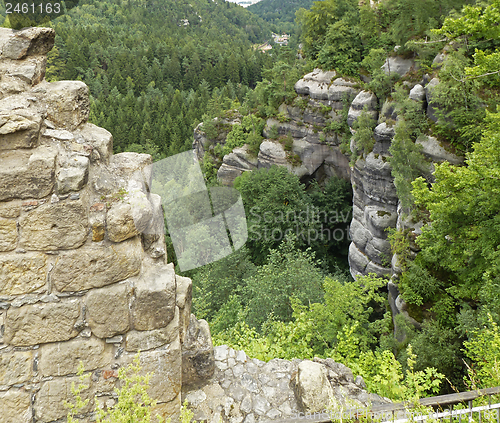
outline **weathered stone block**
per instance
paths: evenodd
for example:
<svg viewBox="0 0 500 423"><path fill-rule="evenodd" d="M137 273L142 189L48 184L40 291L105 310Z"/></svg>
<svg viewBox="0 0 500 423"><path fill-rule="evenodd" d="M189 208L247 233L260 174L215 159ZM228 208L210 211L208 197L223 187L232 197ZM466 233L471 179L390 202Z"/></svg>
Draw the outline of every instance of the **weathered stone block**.
<svg viewBox="0 0 500 423"><path fill-rule="evenodd" d="M49 52L53 48L55 37L55 30L51 28L32 27L17 31L12 31L9 33L5 30L3 35L8 37L2 48L2 57L10 59L19 60L31 55L43 55Z"/></svg>
<svg viewBox="0 0 500 423"><path fill-rule="evenodd" d="M111 133L105 129L90 123L86 123L74 134L78 137L80 136L94 148L99 152L100 157L101 161L107 164L113 152L113 138Z"/></svg>
<svg viewBox="0 0 500 423"><path fill-rule="evenodd" d="M139 191L129 195L126 202L120 202L113 205L107 214L107 220L108 238L114 242L121 242L125 240L136 236L147 229L153 216L152 206L144 193Z"/></svg>
<svg viewBox="0 0 500 423"><path fill-rule="evenodd" d="M183 385L188 386L192 386L204 382L213 376L215 369L215 365L214 350L212 342L208 323L204 320L197 320L195 316L191 314L190 323L182 347L182 376Z"/></svg>
<svg viewBox="0 0 500 423"><path fill-rule="evenodd" d="M15 249L17 244L17 225L15 220L7 219L0 218L0 252L10 251Z"/></svg>
<svg viewBox="0 0 500 423"><path fill-rule="evenodd" d="M333 390L327 377L327 372L321 364L305 360L299 364L295 382L295 388L298 401L303 411L313 412L321 412L327 408L334 396Z"/></svg>
<svg viewBox="0 0 500 423"><path fill-rule="evenodd" d="M79 250L64 252L59 255L56 261L54 269L51 275L52 284L59 292L69 292L86 290L92 288L98 288L118 282L139 274L143 255L140 239L136 238L129 241L114 245L102 247L85 247Z"/></svg>
<svg viewBox="0 0 500 423"><path fill-rule="evenodd" d="M367 227L374 236L383 239L381 240L387 239L388 233L386 228L394 228L396 225L397 217L397 213L386 210L376 206L367 206L365 209L365 219Z"/></svg>
<svg viewBox="0 0 500 423"><path fill-rule="evenodd" d="M79 81L59 81L48 84L43 87L45 92L40 91L44 100L47 104L47 116L56 125L69 130L73 130L88 120L89 112L89 90L87 85Z"/></svg>
<svg viewBox="0 0 500 423"><path fill-rule="evenodd" d="M126 179L138 183L144 191L149 191L151 186L152 174L152 157L148 154L143 154L128 152L121 153L111 156L110 162L113 172Z"/></svg>
<svg viewBox="0 0 500 423"><path fill-rule="evenodd" d="M176 275L176 304L180 311L180 335L181 343L184 342L184 337L190 323L191 314L192 294L192 282L190 278L180 276Z"/></svg>
<svg viewBox="0 0 500 423"><path fill-rule="evenodd" d="M21 210L21 202L19 201L11 201L13 202L1 203L0 204L0 217L8 219L9 218L15 218L19 217Z"/></svg>
<svg viewBox="0 0 500 423"><path fill-rule="evenodd" d="M152 399L162 403L166 403L176 399L181 390L181 347L178 338L166 348L159 351L148 351L141 353L140 358L141 374L152 374L149 383L148 394ZM122 357L123 365L127 365L134 359L135 355L131 353L125 353Z"/></svg>
<svg viewBox="0 0 500 423"><path fill-rule="evenodd" d="M166 327L147 331L137 331L133 330L128 332L126 336L125 347L126 351L145 351L157 348L172 342L179 336L179 309L176 307L175 315L173 319Z"/></svg>
<svg viewBox="0 0 500 423"><path fill-rule="evenodd" d="M25 382L31 378L33 373L32 369L33 351L27 351L23 352L19 351L11 351L7 352L3 352L0 356L0 385L8 385L19 384Z"/></svg>
<svg viewBox="0 0 500 423"><path fill-rule="evenodd" d="M59 203L44 205L26 214L20 219L21 231L21 246L26 249L30 250L39 250L74 249L80 247L85 241L87 237L88 217L83 205L80 201L68 201Z"/></svg>
<svg viewBox="0 0 500 423"><path fill-rule="evenodd" d="M12 112L0 114L0 150L8 150L24 148L32 148L37 146L39 138L42 120L41 116L24 111L17 110Z"/></svg>
<svg viewBox="0 0 500 423"><path fill-rule="evenodd" d="M37 422L46 423L66 417L68 413L68 409L64 404L64 399L70 400L74 397L71 391L72 382L77 387L81 382L78 376L68 378L58 378L44 382L41 387L40 391L36 395L35 405L34 405ZM92 384L86 383L89 388L83 389L80 394L83 400L89 399L88 404L82 410L83 414L89 412L94 408L94 390Z"/></svg>
<svg viewBox="0 0 500 423"><path fill-rule="evenodd" d="M32 421L31 403L30 392L22 389L15 389L13 388L5 392L0 393L0 413L3 423L28 423Z"/></svg>
<svg viewBox="0 0 500 423"><path fill-rule="evenodd" d="M348 113L347 122L351 128L354 124L354 123L365 110L371 116L376 120L378 116L377 107L378 103L377 98L373 93L366 91L361 91L355 98L352 103Z"/></svg>
<svg viewBox="0 0 500 423"><path fill-rule="evenodd" d="M46 343L65 341L75 337L78 333L74 327L80 315L80 304L78 300L72 299L73 300L62 301L58 303L47 303L43 304L27 305L17 308L11 307L6 313L5 330L4 341L12 345L21 346L28 346Z"/></svg>
<svg viewBox="0 0 500 423"><path fill-rule="evenodd" d="M165 327L174 318L176 303L176 287L175 274L173 264L153 267L144 275L139 280L135 287L135 299L133 305L132 313L135 330L150 330Z"/></svg>
<svg viewBox="0 0 500 423"><path fill-rule="evenodd" d="M44 345L40 349L40 355L39 370L44 377L51 376L62 376L77 373L80 361L83 365L85 371L91 371L110 364L112 360L113 356L112 346L101 340L93 338L76 338L67 342Z"/></svg>
<svg viewBox="0 0 500 423"><path fill-rule="evenodd" d="M93 212L91 207L91 212L89 218L89 223L92 229L92 242L99 242L104 240L105 236L106 220L106 216L104 212ZM102 205L104 208L105 206L103 203Z"/></svg>
<svg viewBox="0 0 500 423"><path fill-rule="evenodd" d="M314 69L314 71L306 75L295 84L295 89L298 94L310 95L310 98L317 99L328 100L328 89L330 85L331 81L336 75L336 71L323 71L319 69Z"/></svg>
<svg viewBox="0 0 500 423"><path fill-rule="evenodd" d="M3 188L0 191L0 201L12 199L43 198L51 193L54 185L55 161L57 153L55 149L43 146L31 151L8 151L0 152L0 186Z"/></svg>
<svg viewBox="0 0 500 423"><path fill-rule="evenodd" d="M100 338L109 338L124 333L130 329L129 316L129 299L130 289L128 285L122 284L99 289L92 290L88 295L85 301L87 310L86 317L89 325L94 335Z"/></svg>
<svg viewBox="0 0 500 423"><path fill-rule="evenodd" d="M5 69L5 74L19 80L31 86L38 84L42 81L45 75L47 59L46 56L35 56L33 57L28 57L21 62L17 62L14 66L8 63L3 65L2 68Z"/></svg>
<svg viewBox="0 0 500 423"><path fill-rule="evenodd" d="M393 74L395 73L401 77L408 73L411 70L416 68L415 60L411 59L405 59L396 55L395 57L388 57L385 62L382 68L386 74Z"/></svg>
<svg viewBox="0 0 500 423"><path fill-rule="evenodd" d="M89 164L89 158L82 156L74 156L66 163L66 167L61 168L57 176L56 188L59 195L63 195L72 191L79 191L84 187L88 180Z"/></svg>
<svg viewBox="0 0 500 423"><path fill-rule="evenodd" d="M4 295L19 295L31 293L44 286L46 282L47 270L47 258L44 254L36 253L29 253L25 254L10 254L1 258L0 263L0 292Z"/></svg>

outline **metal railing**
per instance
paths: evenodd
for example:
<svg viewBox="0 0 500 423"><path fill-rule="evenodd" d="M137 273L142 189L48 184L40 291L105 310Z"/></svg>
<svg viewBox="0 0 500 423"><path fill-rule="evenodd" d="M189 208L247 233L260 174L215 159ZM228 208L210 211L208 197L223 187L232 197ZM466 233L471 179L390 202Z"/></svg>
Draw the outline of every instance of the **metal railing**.
<svg viewBox="0 0 500 423"><path fill-rule="evenodd" d="M420 415L414 415L410 418L406 418L394 420L387 420L381 423L400 423L424 421L428 419L432 419L443 420L449 418L452 423L457 417L459 423L462 423L462 416L467 416L470 422L475 421L473 417L474 413L478 413L478 422L482 422L482 417L486 411L496 410L496 419L497 423L500 423L500 403L484 406L472 407L472 401L469 401L469 408L455 410L451 409L448 411L436 412Z"/></svg>
<svg viewBox="0 0 500 423"><path fill-rule="evenodd" d="M450 418L451 423L456 416L461 423L462 416L467 415L472 420L474 412L478 414L479 422L481 422L481 413L487 410L496 410L496 417L497 423L500 423L500 403L491 405L491 396L500 394L500 387L494 387L485 389L457 393L419 399L419 405L422 407L431 407L435 411L426 415L413 415L410 419L406 416L411 413L413 405L408 403L399 403L372 407L371 414L374 418L391 412L391 419L386 420L382 423L391 422L405 423L409 421L425 421L431 417L435 419L441 420L445 418ZM473 407L473 400L487 395L489 406ZM468 408L465 409L453 410L453 407L458 404L464 404L468 403ZM404 417L400 416L404 413ZM448 409L448 411L443 410Z"/></svg>
<svg viewBox="0 0 500 423"><path fill-rule="evenodd" d="M491 404L491 397L500 393L500 386L489 388L425 398L420 399L417 405L407 402L385 404L363 409L348 409L338 413L301 413L300 417L281 420L273 423L328 423L342 421L375 421L385 423L404 423L412 421L425 421L430 418L441 420L448 419L452 422L462 423L462 419L470 423L475 422L481 423L487 412L496 412L496 422L500 423L500 403ZM488 396L488 405L473 407L473 399ZM460 409L452 409L456 404L468 404L468 408ZM432 407L433 412L419 412L419 406L428 409ZM478 419L473 419L476 414Z"/></svg>

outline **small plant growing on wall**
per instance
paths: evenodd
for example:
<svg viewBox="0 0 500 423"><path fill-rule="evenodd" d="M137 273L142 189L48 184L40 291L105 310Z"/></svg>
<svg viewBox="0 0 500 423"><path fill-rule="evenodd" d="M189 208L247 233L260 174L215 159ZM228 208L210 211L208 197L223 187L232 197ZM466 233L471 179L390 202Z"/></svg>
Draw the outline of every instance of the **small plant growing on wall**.
<svg viewBox="0 0 500 423"><path fill-rule="evenodd" d="M141 366L140 368L139 352L135 357L133 362L126 367L118 370L118 378L121 382L122 387L119 389L115 388L115 392L117 396L117 401L114 406L104 410L99 408L97 397L95 399L95 415L97 423L122 423L126 422L143 423L170 423L170 419L165 420L156 414L156 418L152 417L152 410L156 403L149 396L147 392L150 375L140 375ZM79 423L77 417L88 404L90 399L83 400L82 396L82 392L89 388L88 382L91 374L84 375L84 369L81 362L77 374L80 378L80 382L77 388L73 382L71 389L74 399L74 404L67 403L65 404L69 409L67 419L67 423Z"/></svg>

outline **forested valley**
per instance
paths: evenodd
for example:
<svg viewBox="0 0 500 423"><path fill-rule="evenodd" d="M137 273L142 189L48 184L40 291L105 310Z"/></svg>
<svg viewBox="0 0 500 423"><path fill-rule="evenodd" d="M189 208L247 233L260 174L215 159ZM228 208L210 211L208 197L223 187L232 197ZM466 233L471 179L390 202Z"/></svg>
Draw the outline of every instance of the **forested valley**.
<svg viewBox="0 0 500 423"><path fill-rule="evenodd" d="M407 214L425 223L417 239L407 232L394 230L389 236L403 273L398 283L415 326L399 315L397 334L388 302L387 279L371 275L352 278L347 260L349 222L353 214L351 184L339 178L304 182L281 166L246 172L234 182L244 201L249 227L287 232L291 222L274 217L316 209L337 211L337 217L329 221L329 229L345 231L346 237L326 243L291 235L281 239L251 238L244 247L224 259L184 274L193 279L193 313L209 322L214 342L245 350L249 356L261 359L331 357L363 376L370 391L397 400L500 384L500 112L497 108L500 91L500 26L500 0L383 0L379 1L335 0L292 2L265 0L247 9L222 0L82 0L79 5L50 24L56 29L56 45L49 56L47 80L82 80L91 88L91 121L113 133L115 153L129 151L150 154L157 160L191 149L196 126L214 140L226 130L225 145L214 145L201 166L209 186L218 186L217 171L225 154L245 144L257 155L267 118L281 119L279 108L282 103L305 108L293 85L314 68L334 71L377 96L379 107L394 101L398 117L389 123L396 128L390 159L397 192ZM408 85L438 71L432 60L445 49L447 59L439 70L440 85L434 98L442 107L438 121L431 121L408 97ZM434 180L425 179L429 164L422 161L416 139L423 134L431 134L465 160L465 166L435 165ZM355 135L358 151L348 148L352 137L345 122L330 121L327 130L342 136L345 154L354 162L373 148L373 120L362 114ZM388 55L416 59L419 69L402 79L381 69ZM293 35L289 45L262 52L258 47L271 39L271 31L288 31ZM242 123L227 127L223 121L239 115ZM176 258L167 236L169 262ZM265 212L274 218L264 221ZM285 135L279 141L291 142Z"/></svg>

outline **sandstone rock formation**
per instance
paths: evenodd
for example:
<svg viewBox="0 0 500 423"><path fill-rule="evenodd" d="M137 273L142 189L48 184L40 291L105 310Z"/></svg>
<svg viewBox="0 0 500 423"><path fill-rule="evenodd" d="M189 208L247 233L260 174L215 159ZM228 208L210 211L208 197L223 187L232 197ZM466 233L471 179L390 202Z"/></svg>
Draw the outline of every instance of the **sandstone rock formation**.
<svg viewBox="0 0 500 423"><path fill-rule="evenodd" d="M159 197L151 193L151 156L132 153L112 154L112 137L110 133L87 122L89 111L88 87L83 83L68 81L49 83L44 80L46 54L54 44L54 30L47 28L32 28L17 32L0 28L0 414L2 423L47 422L59 421L68 414L64 402L72 399L71 384L79 381L75 375L80 361L91 376L89 386L82 395L91 400L83 412L90 413L94 408L94 397L103 408L114 404L118 368L131 362L139 350L143 373L153 373L148 394L158 402L154 412L176 419L180 410L182 373L191 371L189 362L183 363L183 342L194 326L207 325L191 316L191 280L175 274L173 264L167 264L164 241L163 212ZM210 357L213 353L210 342L201 352L207 361L205 373L210 373ZM197 345L190 345L190 358L198 357Z"/></svg>
<svg viewBox="0 0 500 423"><path fill-rule="evenodd" d="M224 157L217 174L219 180L225 185L232 185L235 178L244 172L259 168L275 165L285 166L292 172L302 178L313 178L321 179L335 175L345 179L350 179L349 160L341 151L342 136L325 129L328 122L341 119L341 113L346 101L350 103L360 91L356 83L336 76L336 72L326 72L316 69L296 83L295 90L307 104L304 108L283 104L279 109L282 119L268 119L264 131L265 139L261 146L257 157L252 157L246 146L235 149ZM200 125L194 131L193 147L199 159L216 143L224 145L227 132L223 131L216 140L208 140ZM291 135L293 139L293 145L290 152L285 151L282 140L271 139L271 130L274 126L280 136ZM240 122L236 120L223 120L224 126Z"/></svg>

